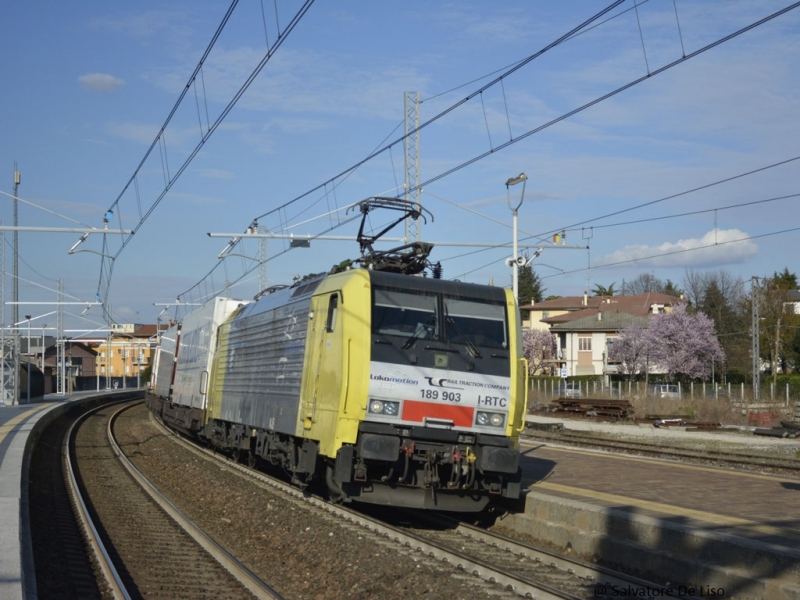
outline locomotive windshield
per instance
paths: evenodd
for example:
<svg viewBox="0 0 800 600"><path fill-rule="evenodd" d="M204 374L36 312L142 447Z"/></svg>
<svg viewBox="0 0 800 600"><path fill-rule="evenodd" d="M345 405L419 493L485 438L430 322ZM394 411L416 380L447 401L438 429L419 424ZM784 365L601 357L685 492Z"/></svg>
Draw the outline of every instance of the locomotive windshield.
<svg viewBox="0 0 800 600"><path fill-rule="evenodd" d="M480 299L455 298L440 294L427 294L385 289L375 287L372 320L372 333L379 335L390 335L423 340L436 340L488 348L508 348L505 305Z"/></svg>
<svg viewBox="0 0 800 600"><path fill-rule="evenodd" d="M445 297L444 301L446 320L445 328L447 341L466 344L471 343L479 347L496 348L507 348L504 306L477 301L449 298Z"/></svg>
<svg viewBox="0 0 800 600"><path fill-rule="evenodd" d="M435 339L438 329L437 306L437 299L435 295L418 294L380 289L376 289L375 293L372 320L372 329L374 334L394 335L404 337L415 337L419 339Z"/></svg>

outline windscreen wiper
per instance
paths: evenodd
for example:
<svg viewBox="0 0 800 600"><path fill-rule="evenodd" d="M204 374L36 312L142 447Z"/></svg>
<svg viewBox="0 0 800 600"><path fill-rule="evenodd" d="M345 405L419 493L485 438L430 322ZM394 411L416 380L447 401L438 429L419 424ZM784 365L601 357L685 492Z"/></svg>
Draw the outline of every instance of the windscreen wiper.
<svg viewBox="0 0 800 600"><path fill-rule="evenodd" d="M446 316L446 322L451 325L452 325L458 335L462 336L464 340L464 344L468 352L472 357L477 359L482 358L482 354L477 347L469 338L457 324L453 318Z"/></svg>
<svg viewBox="0 0 800 600"><path fill-rule="evenodd" d="M428 333L428 328L434 324L436 320L435 312L425 323L418 323L417 329L416 329L414 334L405 342L401 348L405 350L411 347L414 343L420 339L423 333Z"/></svg>

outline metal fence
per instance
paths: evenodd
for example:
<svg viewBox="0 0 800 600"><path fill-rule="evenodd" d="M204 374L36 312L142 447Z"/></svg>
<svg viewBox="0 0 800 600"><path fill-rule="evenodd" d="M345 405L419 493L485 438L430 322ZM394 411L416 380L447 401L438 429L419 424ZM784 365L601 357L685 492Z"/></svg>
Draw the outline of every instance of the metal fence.
<svg viewBox="0 0 800 600"><path fill-rule="evenodd" d="M727 384L693 383L677 384L679 399L707 399L712 400L727 399L733 402L766 402L787 407L800 401L800 394L788 383L783 385L770 382L761 382L758 399L753 397L753 389L751 385L739 384ZM640 398L654 395L653 388L663 382L626 381L613 382L609 385L601 381L577 381L573 380L569 382L571 387L578 385L580 397L631 398ZM564 381L556 379L532 379L530 391L532 398L541 400L562 396Z"/></svg>

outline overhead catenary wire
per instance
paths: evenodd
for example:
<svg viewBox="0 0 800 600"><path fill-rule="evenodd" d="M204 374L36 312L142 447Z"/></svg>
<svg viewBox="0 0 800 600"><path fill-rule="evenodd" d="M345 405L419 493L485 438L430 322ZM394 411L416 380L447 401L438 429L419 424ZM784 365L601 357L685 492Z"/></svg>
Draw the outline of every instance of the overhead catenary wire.
<svg viewBox="0 0 800 600"><path fill-rule="evenodd" d="M435 179L431 179L423 183L422 185L425 185L430 183L445 176L445 175L453 172L459 168L462 168L473 162L480 159L480 157L477 157L467 162L462 164L461 166L457 168L447 172L448 173L438 175ZM329 193L327 189L327 185L330 184L331 189L335 192L337 186L337 182L336 178L332 179L325 183L325 192L326 196ZM523 139L529 135L530 135L535 132L534 131L530 131L523 135L524 136L519 136L509 141L513 141L514 143ZM498 147L492 148L491 152L483 155L481 156L486 156L491 153L496 152L504 146L500 146L502 147ZM108 277L109 281L111 272L113 269L113 265L108 266L110 267L104 272L107 273ZM684 51L684 58L687 59L692 56L697 54L701 51L697 51L688 57L686 56ZM519 67L523 66L523 62L521 61L515 65L515 68L519 68ZM783 10L784 13L786 10L790 10L793 8L798 5L793 6ZM501 85L503 80L502 77L495 81L499 81ZM148 213L147 212L148 217L150 213L155 207L154 205ZM345 174L349 174L350 171L346 171L339 175ZM312 192L310 192L300 197L304 197L309 194L311 193L315 190L312 190ZM703 51L711 47L713 47L713 45L711 45L702 50ZM116 256L120 255L119 254L122 250L122 248L121 247L119 251ZM651 76L656 73L658 73L658 71L657 71L650 75ZM734 36L730 36L726 39L729 39ZM202 71L200 71L200 74L202 78ZM672 63L674 64L670 66L673 66L678 63ZM458 106L460 103L455 105L454 106L454 107ZM314 189L316 190L320 189L319 187ZM160 202L160 200L162 196L158 198ZM286 203L283 207L287 206L287 204ZM750 27L755 26L757 25L755 24ZM739 32L747 30L746 28L745 30L742 30ZM299 214L301 214L305 211L301 211L301 213ZM774 18L774 16L773 16L769 18ZM402 140L402 137L401 140L396 141L398 142ZM387 148L391 148L391 144L390 146ZM126 241L123 243L127 243L127 239ZM781 13L775 13L778 14L783 14ZM717 43L722 43L718 41ZM261 217L265 216L267 215L261 215L263 216ZM98 290L100 289L98 285ZM488 84L486 85L490 85L492 84ZM617 93L619 92L615 92L613 93ZM607 96L605 97L609 97L611 96ZM463 99L462 101L461 103L463 103ZM478 92L475 93L479 93L479 90ZM573 113L570 114L574 114L574 111ZM641 1L640 4L642 4ZM593 104L597 102L592 103ZM190 159L191 161L191 156ZM300 198L299 196L298 199ZM102 271L102 266L101 269Z"/></svg>
<svg viewBox="0 0 800 600"><path fill-rule="evenodd" d="M796 156L725 178L657 199L619 210L584 221L576 225L582 225L653 205L654 204L678 198L759 173L800 160L800 156ZM770 198L672 215L654 217L622 223L602 225L593 225L596 229L626 225L691 215L755 205L800 197L800 194L791 194ZM543 233L530 235L522 240L541 239L549 235L553 232L570 231L575 231L580 228L575 225L564 227L560 227ZM491 251L492 249L482 248L441 259L441 262L462 258L480 253ZM492 261L458 275L457 277L463 277L488 267L496 261ZM563 274L568 274L582 270L563 272ZM600 266L595 266L591 268L600 268ZM741 238L745 241L750 238ZM636 260L646 260L640 258Z"/></svg>
<svg viewBox="0 0 800 600"><path fill-rule="evenodd" d="M364 164L387 151L392 147L402 143L406 140L484 92L534 60L565 41L625 1L626 0L617 0L610 5L535 53L517 62L494 79L438 113L415 128L405 135L371 153L350 167L304 193L286 202L282 205L255 217L255 220L259 220L306 197L327 185L357 169ZM414 187L410 192L418 188Z"/></svg>
<svg viewBox="0 0 800 600"><path fill-rule="evenodd" d="M734 240L730 240L688 248L684 248L650 255L642 257L638 257L599 265L591 265L583 268L579 268L541 277L541 279L546 279L584 272L591 270L599 270L639 262L644 262L659 258L680 254L703 250L715 247L729 245L774 236L797 232L800 231L800 227L795 227L762 234L745 236ZM491 262L456 276L456 278L460 278L485 268L497 261L491 261ZM480 249L469 254L474 254L487 250L485 249ZM448 259L442 259L443 262Z"/></svg>
<svg viewBox="0 0 800 600"><path fill-rule="evenodd" d="M714 41L687 55L682 45L682 57L650 73L593 100L540 126L530 130L512 139L468 160L421 183L409 192L429 185L503 149L593 106L707 51L725 42L735 38L800 6L799 1ZM518 62L491 81L423 123L408 135L429 125L497 83L502 83L503 79L549 49L573 37L598 18L619 4L618 1L538 52ZM405 135L374 151L360 161L319 185L279 206L256 217L253 222L283 211L300 200L330 185L335 189L338 180L348 177L361 166L394 146L404 141ZM591 221L587 221L568 226L572 228ZM667 198L640 205L644 206L665 200ZM747 176L747 172L729 179ZM620 212L637 209L631 207ZM298 214L308 211L307 207ZM279 255L272 255L273 260Z"/></svg>
<svg viewBox="0 0 800 600"><path fill-rule="evenodd" d="M107 297L113 270L113 263L132 240L132 235L138 231L160 203L200 150L223 121L277 50L283 43L312 5L314 0L306 0L296 13L248 77L173 176L169 177L164 188L132 229L133 233L122 239L121 243L115 254L110 255L105 250L108 241L104 239L104 250L101 257L101 271L96 294ZM146 162L156 145L163 144L166 129L202 68L203 64L214 46L239 0L233 0L195 69L154 140L120 194L110 207L106 214L113 213L119 206L120 201ZM112 319L110 313L107 318Z"/></svg>
<svg viewBox="0 0 800 600"><path fill-rule="evenodd" d="M626 90L739 36L800 6L800 2L796 2L696 50L687 55L684 51L682 57L593 100L495 147L434 176L414 187L409 192L427 186L532 135L544 130ZM615 3L538 52L514 64L514 66L463 99L447 108L419 126L418 131L429 125L487 89L545 52L561 43L586 27L592 22L620 3ZM276 208L255 218L259 220L300 200L339 178L350 173L362 165L406 138L402 137L369 155L354 165L323 183ZM586 222L582 222L568 226L573 228Z"/></svg>

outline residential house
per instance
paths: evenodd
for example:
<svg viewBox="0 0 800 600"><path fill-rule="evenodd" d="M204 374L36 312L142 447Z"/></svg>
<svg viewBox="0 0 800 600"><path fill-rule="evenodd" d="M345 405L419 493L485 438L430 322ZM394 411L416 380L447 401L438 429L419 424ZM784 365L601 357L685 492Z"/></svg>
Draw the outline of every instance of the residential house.
<svg viewBox="0 0 800 600"><path fill-rule="evenodd" d="M150 325L134 324L113 324L110 336L104 340L99 341L96 346L97 353L96 366L96 371L99 376L105 376L113 378L136 378L141 384L141 375L151 362L154 355L157 342L158 326L154 324ZM166 325L161 325L161 330L165 329Z"/></svg>
<svg viewBox="0 0 800 600"><path fill-rule="evenodd" d="M786 312L790 312L794 314L800 314L800 290L788 290L787 294L787 298L788 302L784 303L784 309Z"/></svg>
<svg viewBox="0 0 800 600"><path fill-rule="evenodd" d="M75 389L75 383L78 377L87 377L92 378L96 376L95 372L97 352L90 344L83 341L71 340L65 340L63 350L66 369L66 394ZM54 344L47 348L45 356L45 393L50 393L56 391L53 387L53 378L58 376L58 346Z"/></svg>
<svg viewBox="0 0 800 600"><path fill-rule="evenodd" d="M565 297L532 304L520 308L530 310L531 318L528 326L532 328L548 328L557 338L559 368L566 371L566 376L595 375L608 375L616 373L618 365L608 358L612 355L610 348L622 329L632 325L647 326L652 315L670 311L674 305L686 302L683 298L659 293L648 293L632 296L590 297L586 294L581 297Z"/></svg>

